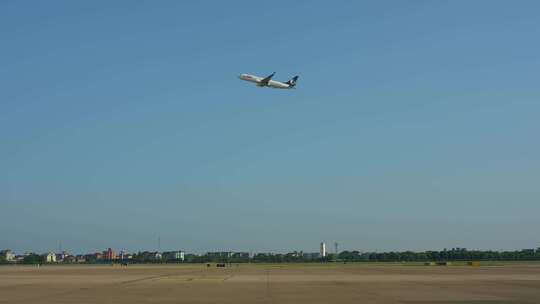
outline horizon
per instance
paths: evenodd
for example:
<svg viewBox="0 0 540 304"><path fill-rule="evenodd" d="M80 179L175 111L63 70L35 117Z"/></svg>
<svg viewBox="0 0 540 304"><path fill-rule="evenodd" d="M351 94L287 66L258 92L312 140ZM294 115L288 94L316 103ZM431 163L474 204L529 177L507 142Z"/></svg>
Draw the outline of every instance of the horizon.
<svg viewBox="0 0 540 304"><path fill-rule="evenodd" d="M41 251L29 250L31 251L18 252L9 248L0 248L0 251L9 250L18 256L22 255L33 254L41 255L51 253L73 255L90 255L98 253L103 253L110 249L117 254L123 253L126 254L132 254L148 252L166 253L167 252L184 252L185 254L204 255L211 253L229 252L234 253L249 253L250 255L261 254L283 254L281 255L292 253L319 253L321 250L303 250L293 249L282 251L260 251L238 250L218 250L198 252L180 248L137 250L125 250L117 248L109 247L105 248L92 250L82 252L78 252L64 249L60 251L58 250ZM350 249L344 249L337 252L339 254L346 252L373 253L408 252L418 253L427 252L440 252L460 250L464 250L468 252L473 252L477 251L482 252L518 252L530 250L540 250L540 247L518 248L505 250L468 248L454 247L456 248L444 248L438 249L416 250L372 250ZM337 253L332 250L326 252L327 255L334 255Z"/></svg>
<svg viewBox="0 0 540 304"><path fill-rule="evenodd" d="M456 247L507 250L540 247L540 186L540 119L540 55L538 2L475 1L469 2L396 1L348 3L278 1L263 8L250 2L200 4L196 2L67 1L31 2L4 1L0 3L0 32L5 42L0 50L0 203L0 249L55 251L60 240L65 248L81 253L93 248L150 249L160 237L163 249L175 244L195 252L207 252L217 248L241 248L258 252L316 248L322 239L339 242L340 247L382 251ZM275 80L285 81L299 74L295 90L262 89L237 78L242 73L268 75L276 70Z"/></svg>

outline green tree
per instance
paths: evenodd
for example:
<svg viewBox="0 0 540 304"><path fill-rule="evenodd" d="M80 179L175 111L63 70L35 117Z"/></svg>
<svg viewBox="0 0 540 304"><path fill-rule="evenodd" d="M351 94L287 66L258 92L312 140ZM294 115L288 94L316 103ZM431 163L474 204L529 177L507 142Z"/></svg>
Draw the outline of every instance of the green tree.
<svg viewBox="0 0 540 304"><path fill-rule="evenodd" d="M23 260L23 263L26 264L40 264L44 262L44 258L42 256L35 254L30 254L26 256L25 256Z"/></svg>

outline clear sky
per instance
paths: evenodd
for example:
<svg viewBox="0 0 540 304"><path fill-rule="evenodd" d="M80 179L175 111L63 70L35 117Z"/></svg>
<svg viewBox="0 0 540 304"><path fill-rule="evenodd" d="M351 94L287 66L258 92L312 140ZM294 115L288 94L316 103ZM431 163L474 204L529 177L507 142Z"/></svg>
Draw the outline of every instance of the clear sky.
<svg viewBox="0 0 540 304"><path fill-rule="evenodd" d="M297 250L317 251L319 241L339 242L341 249L380 250L417 250L459 247L490 249L532 248L540 246L540 3L536 1L10 1L0 1L0 248L40 251L57 250L60 239L64 249L77 252L112 248L130 250L156 250L159 235L163 249L274 251ZM265 76L275 71L277 81L300 75L296 91L258 88L237 78L242 72Z"/></svg>

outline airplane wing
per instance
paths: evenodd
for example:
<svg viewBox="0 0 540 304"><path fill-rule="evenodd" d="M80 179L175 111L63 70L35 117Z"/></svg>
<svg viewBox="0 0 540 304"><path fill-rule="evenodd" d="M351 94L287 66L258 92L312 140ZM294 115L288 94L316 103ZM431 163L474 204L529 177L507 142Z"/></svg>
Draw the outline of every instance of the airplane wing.
<svg viewBox="0 0 540 304"><path fill-rule="evenodd" d="M260 80L260 83L264 85L267 85L272 78L275 74L275 72L270 75Z"/></svg>

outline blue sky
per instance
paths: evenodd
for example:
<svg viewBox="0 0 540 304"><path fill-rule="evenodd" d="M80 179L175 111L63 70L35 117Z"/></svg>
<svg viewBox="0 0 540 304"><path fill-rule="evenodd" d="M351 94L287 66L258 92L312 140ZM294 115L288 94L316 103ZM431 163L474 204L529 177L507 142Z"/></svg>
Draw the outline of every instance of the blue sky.
<svg viewBox="0 0 540 304"><path fill-rule="evenodd" d="M0 248L37 251L56 250L61 239L64 248L77 252L102 249L155 250L159 235L163 249L272 251L299 250L316 251L320 241L339 242L341 249L380 250L416 250L461 247L491 249L540 247L540 140L540 72L540 4L534 1L336 1L290 1L265 3L250 1L34 1L1 1L0 14ZM284 91L258 88L237 78L240 73L269 74L275 71L278 81L300 74L297 90Z"/></svg>

